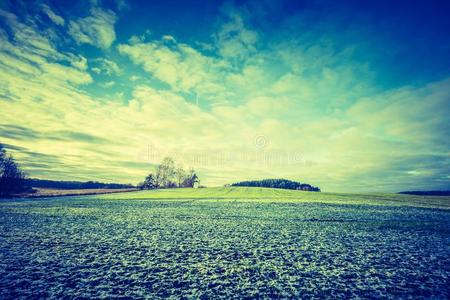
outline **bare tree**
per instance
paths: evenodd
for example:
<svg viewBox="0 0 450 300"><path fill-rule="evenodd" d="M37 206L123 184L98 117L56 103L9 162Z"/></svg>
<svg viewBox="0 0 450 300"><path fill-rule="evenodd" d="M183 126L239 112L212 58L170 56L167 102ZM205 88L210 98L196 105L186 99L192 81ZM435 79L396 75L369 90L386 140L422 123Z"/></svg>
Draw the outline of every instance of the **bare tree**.
<svg viewBox="0 0 450 300"><path fill-rule="evenodd" d="M7 154L2 145L0 143L0 196L7 196L11 194L22 192L26 189L24 181L25 177L25 173L21 171L19 167L11 155L7 155Z"/></svg>
<svg viewBox="0 0 450 300"><path fill-rule="evenodd" d="M158 165L154 174L150 173L145 179L143 183L139 184L140 188L145 189L169 188L182 187L194 187L195 184L199 184L199 179L193 168L186 172L179 164L176 168L175 163L173 159L169 157L163 159L160 165Z"/></svg>
<svg viewBox="0 0 450 300"><path fill-rule="evenodd" d="M177 181L177 185L178 187L182 187L183 182L186 177L186 173L184 169L180 166L176 168L175 173L175 177Z"/></svg>
<svg viewBox="0 0 450 300"><path fill-rule="evenodd" d="M165 157L167 158L164 158L161 164L157 167L155 176L157 188L164 188L172 185L175 174L175 164L173 159L169 157Z"/></svg>

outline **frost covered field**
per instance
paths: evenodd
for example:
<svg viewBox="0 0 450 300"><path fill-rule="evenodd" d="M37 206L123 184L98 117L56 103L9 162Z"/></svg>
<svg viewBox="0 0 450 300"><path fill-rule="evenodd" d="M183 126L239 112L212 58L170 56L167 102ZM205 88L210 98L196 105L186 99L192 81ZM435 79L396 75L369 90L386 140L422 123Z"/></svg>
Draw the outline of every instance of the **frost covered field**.
<svg viewBox="0 0 450 300"><path fill-rule="evenodd" d="M167 298L246 298L258 296L262 298L335 297L385 297L390 298L425 297L450 298L450 198L384 194L362 195L314 193L256 188L208 188L204 189L185 189L29 200L20 199L0 201L0 298L59 298L63 297L108 298Z"/></svg>

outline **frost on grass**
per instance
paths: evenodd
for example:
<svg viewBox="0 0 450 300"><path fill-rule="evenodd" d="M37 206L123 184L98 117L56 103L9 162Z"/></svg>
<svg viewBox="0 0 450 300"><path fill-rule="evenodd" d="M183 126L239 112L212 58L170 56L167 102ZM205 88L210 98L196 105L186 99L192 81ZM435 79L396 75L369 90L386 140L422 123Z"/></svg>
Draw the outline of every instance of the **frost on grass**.
<svg viewBox="0 0 450 300"><path fill-rule="evenodd" d="M71 297L101 298L120 297L151 298L249 298L253 297L270 298L328 297L332 298L365 297L388 298L427 297L450 298L450 211L424 208L308 203L278 203L274 201L242 201L235 199L217 201L199 200L97 200L97 196L30 201L12 201L0 203L0 298L54 298Z"/></svg>

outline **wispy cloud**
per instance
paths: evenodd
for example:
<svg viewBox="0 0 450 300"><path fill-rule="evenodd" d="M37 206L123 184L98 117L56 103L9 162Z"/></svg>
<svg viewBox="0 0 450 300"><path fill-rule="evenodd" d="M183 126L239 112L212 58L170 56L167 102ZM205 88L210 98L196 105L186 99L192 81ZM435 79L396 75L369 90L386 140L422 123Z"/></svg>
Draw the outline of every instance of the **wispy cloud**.
<svg viewBox="0 0 450 300"><path fill-rule="evenodd" d="M41 6L44 13L49 17L51 21L60 26L64 26L65 24L65 20L60 16L55 13L48 5L44 4L41 5Z"/></svg>
<svg viewBox="0 0 450 300"><path fill-rule="evenodd" d="M92 71L98 74L114 75L118 75L122 72L121 71L120 67L113 61L109 60L105 58L100 58L95 60L95 64L96 66L92 68Z"/></svg>
<svg viewBox="0 0 450 300"><path fill-rule="evenodd" d="M85 71L88 67L88 63L86 58L80 55L73 55L71 61L70 59L70 64L76 68L80 70Z"/></svg>
<svg viewBox="0 0 450 300"><path fill-rule="evenodd" d="M221 55L226 58L235 60L236 59L244 59L256 52L256 44L258 41L259 37L257 32L245 26L243 16L235 10L227 11L228 21L221 26L215 37L216 45Z"/></svg>
<svg viewBox="0 0 450 300"><path fill-rule="evenodd" d="M186 44L179 43L171 39L163 38L160 40L152 41L147 43L121 44L118 47L119 53L126 55L135 63L142 66L144 70L170 86L175 90L194 91L204 94L214 94L219 95L225 92L222 83L222 77L221 72L225 73L228 67L228 63L213 57L204 55L196 49Z"/></svg>
<svg viewBox="0 0 450 300"><path fill-rule="evenodd" d="M69 21L69 33L76 42L80 44L86 43L101 48L108 48L115 41L116 37L114 26L117 19L115 13L109 10L105 10L98 8L92 8L89 16L75 20Z"/></svg>

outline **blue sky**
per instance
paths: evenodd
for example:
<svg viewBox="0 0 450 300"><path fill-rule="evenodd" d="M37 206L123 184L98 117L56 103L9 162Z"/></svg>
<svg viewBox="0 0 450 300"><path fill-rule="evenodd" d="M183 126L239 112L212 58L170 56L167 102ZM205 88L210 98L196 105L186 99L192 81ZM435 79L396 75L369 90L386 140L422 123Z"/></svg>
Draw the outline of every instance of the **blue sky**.
<svg viewBox="0 0 450 300"><path fill-rule="evenodd" d="M97 180L137 183L166 155L172 156L185 167L195 167L206 185L218 185L246 179L281 177L308 182L329 191L395 191L407 189L450 189L449 112L450 57L449 22L450 4L446 1L246 1L99 1L0 1L0 140L14 155L31 177L74 180Z"/></svg>

